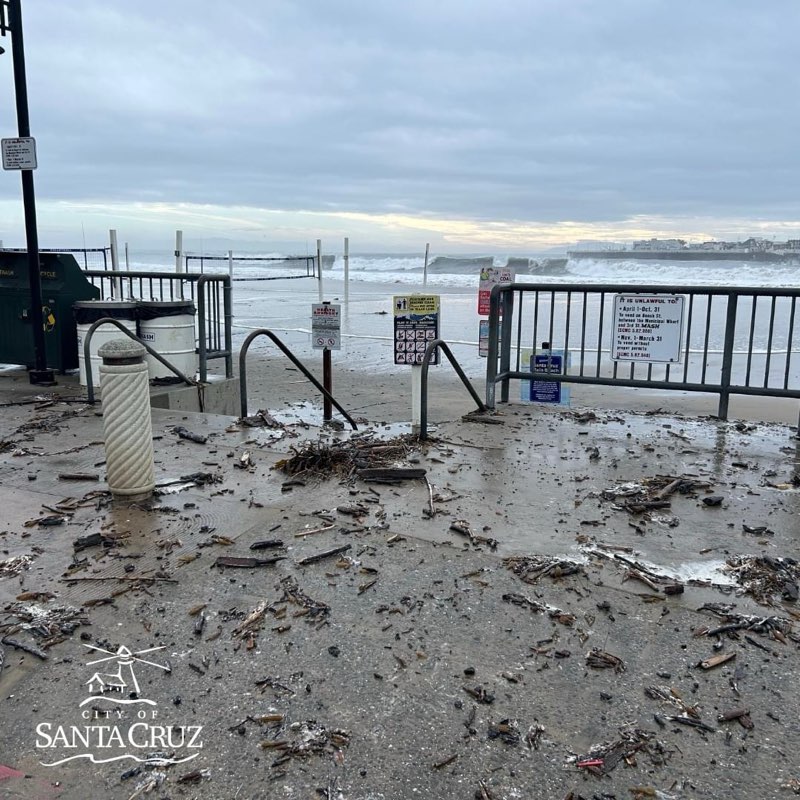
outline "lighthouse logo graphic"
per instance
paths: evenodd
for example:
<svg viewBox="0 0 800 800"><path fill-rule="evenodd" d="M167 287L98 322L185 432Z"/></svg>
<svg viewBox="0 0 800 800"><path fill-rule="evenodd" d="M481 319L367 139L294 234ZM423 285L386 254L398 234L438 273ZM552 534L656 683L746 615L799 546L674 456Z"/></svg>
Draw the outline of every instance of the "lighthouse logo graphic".
<svg viewBox="0 0 800 800"><path fill-rule="evenodd" d="M85 682L91 695L81 702L80 706L102 699L122 705L145 704L155 706L155 701L140 697L140 687L133 668L135 663L157 668L167 673L171 672L171 667L141 657L163 649L165 646L154 647L133 652L123 644L114 652L88 644L84 646L106 656L87 662L87 666L107 664L110 671L106 672L97 671Z"/></svg>

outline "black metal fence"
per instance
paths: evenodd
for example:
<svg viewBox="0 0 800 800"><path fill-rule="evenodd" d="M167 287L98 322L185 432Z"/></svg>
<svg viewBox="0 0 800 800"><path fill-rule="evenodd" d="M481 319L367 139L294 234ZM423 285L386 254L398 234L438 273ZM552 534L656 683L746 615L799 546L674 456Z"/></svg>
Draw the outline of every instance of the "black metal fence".
<svg viewBox="0 0 800 800"><path fill-rule="evenodd" d="M134 271L116 272L112 271L88 270L84 272L89 281L100 289L102 299L126 300L131 299L162 302L169 301L190 300L195 303L197 310L196 342L199 359L199 377L201 382L207 382L207 361L214 359L225 358L226 378L233 378L232 343L232 302L231 283L228 275L203 275L178 273Z"/></svg>
<svg viewBox="0 0 800 800"><path fill-rule="evenodd" d="M318 277L317 257L313 256L291 256L279 257L206 255L184 254L185 272L190 274L194 269L205 275L207 268L217 274L228 272L233 281L257 281L311 278Z"/></svg>
<svg viewBox="0 0 800 800"><path fill-rule="evenodd" d="M591 384L712 393L719 395L718 416L726 420L730 395L800 398L800 322L796 318L800 289L690 286L653 286L514 283L494 286L491 297L487 372L486 405L495 408L496 384L501 384L501 403L509 400L509 380Z"/></svg>
<svg viewBox="0 0 800 800"><path fill-rule="evenodd" d="M64 253L73 254L84 269L108 269L108 261L110 257L111 247L104 247L100 248L40 248L39 253L55 253L60 254ZM27 253L27 248L1 248L0 252L20 252Z"/></svg>

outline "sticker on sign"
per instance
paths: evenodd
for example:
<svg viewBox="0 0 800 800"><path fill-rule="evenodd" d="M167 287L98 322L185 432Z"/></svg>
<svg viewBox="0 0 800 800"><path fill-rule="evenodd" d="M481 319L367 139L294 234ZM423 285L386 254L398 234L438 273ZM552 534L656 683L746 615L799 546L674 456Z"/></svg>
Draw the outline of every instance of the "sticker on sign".
<svg viewBox="0 0 800 800"><path fill-rule="evenodd" d="M34 137L18 137L16 138L3 138L0 142L0 148L2 152L2 164L4 170L33 170L37 168L36 145Z"/></svg>

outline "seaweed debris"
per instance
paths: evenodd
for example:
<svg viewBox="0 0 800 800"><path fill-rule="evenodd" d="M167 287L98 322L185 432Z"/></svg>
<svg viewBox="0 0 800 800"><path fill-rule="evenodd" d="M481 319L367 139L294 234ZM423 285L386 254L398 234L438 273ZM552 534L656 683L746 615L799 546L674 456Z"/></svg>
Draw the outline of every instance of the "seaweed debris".
<svg viewBox="0 0 800 800"><path fill-rule="evenodd" d="M277 462L273 468L290 475L296 475L307 472L316 474L324 478L334 477L349 478L353 477L356 470L373 467L387 466L407 456L417 442L412 435L403 435L387 441L371 437L352 437L346 440L328 443L316 441L308 441L298 448L291 447L292 455Z"/></svg>

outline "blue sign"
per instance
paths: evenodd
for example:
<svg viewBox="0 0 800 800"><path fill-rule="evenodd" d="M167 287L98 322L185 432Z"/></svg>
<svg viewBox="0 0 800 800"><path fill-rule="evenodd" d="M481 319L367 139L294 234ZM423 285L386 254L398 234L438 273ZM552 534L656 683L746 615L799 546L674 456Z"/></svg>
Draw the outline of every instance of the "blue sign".
<svg viewBox="0 0 800 800"><path fill-rule="evenodd" d="M530 385L530 394L529 398L531 402L553 403L558 404L562 402L562 390L560 382L551 381L531 380ZM546 352L531 356L530 363L531 372L559 374L563 373L563 355Z"/></svg>

